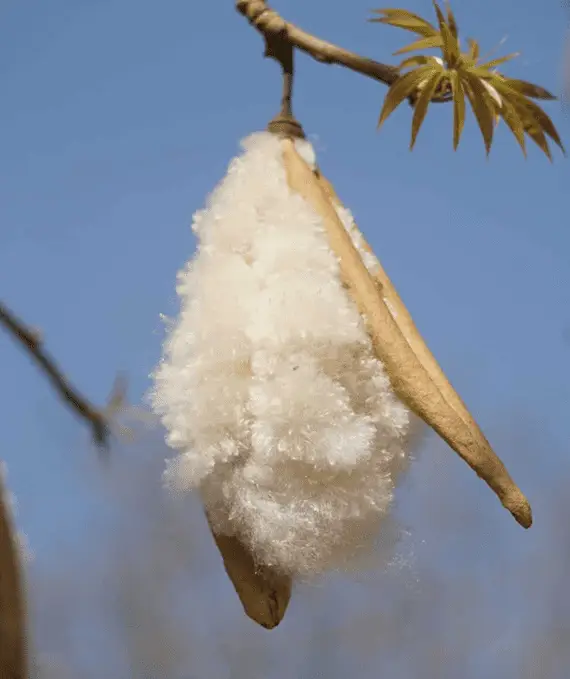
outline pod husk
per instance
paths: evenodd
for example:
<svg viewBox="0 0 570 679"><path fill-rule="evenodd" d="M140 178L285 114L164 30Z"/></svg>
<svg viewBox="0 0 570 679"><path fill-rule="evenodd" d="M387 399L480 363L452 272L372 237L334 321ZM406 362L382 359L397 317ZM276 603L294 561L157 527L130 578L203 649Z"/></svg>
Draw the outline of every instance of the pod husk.
<svg viewBox="0 0 570 679"><path fill-rule="evenodd" d="M238 537L216 534L210 523L210 528L216 544L222 556L226 572L236 591L246 614L257 623L267 629L273 629L282 621L290 601L292 586L292 579L287 575L281 573L272 568L256 564L251 552Z"/></svg>
<svg viewBox="0 0 570 679"><path fill-rule="evenodd" d="M283 158L290 188L302 195L321 217L332 249L338 258L343 284L355 302L366 324L376 355L384 365L396 394L406 405L440 435L450 446L491 488L520 525L527 528L532 524L532 512L527 499L516 485L462 401L451 385L426 345L384 270L380 268L375 280L371 275L338 216L332 201L338 201L332 186L309 167L296 150L293 139L282 139Z"/></svg>
<svg viewBox="0 0 570 679"><path fill-rule="evenodd" d="M0 675L1 679L27 679L28 673L27 660L25 606L22 571L18 542L12 522L9 505L4 491L2 475L0 469Z"/></svg>

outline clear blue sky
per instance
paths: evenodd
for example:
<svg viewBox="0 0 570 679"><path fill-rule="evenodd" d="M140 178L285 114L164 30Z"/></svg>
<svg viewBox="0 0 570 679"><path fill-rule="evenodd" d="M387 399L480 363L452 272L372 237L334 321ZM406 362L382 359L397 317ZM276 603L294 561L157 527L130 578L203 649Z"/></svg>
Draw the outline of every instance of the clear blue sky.
<svg viewBox="0 0 570 679"><path fill-rule="evenodd" d="M277 65L262 58L262 40L234 10L233 1L61 0L19 2L5 0L0 11L0 81L2 85L0 120L0 296L15 312L43 331L47 345L76 385L98 403L104 402L118 369L129 374L131 401L138 402L149 385L148 375L159 356L162 328L159 313L176 313L175 274L194 249L190 218L223 174L242 137L263 127L277 110L280 86ZM430 113L413 154L408 151L411 111L402 106L378 134L375 127L385 88L363 77L299 57L294 109L318 150L320 163L377 252L441 364L538 509L537 524L529 534L519 529L480 482L446 451L439 456L450 464L467 501L482 509L512 550L528 553L539 546L549 523L561 519L548 511L549 483L569 472L570 398L570 165L555 149L553 165L532 145L526 162L512 137L501 124L489 161L473 119L468 120L459 152L451 151L451 108L437 105ZM39 560L53 558L62 543L79 544L100 500L88 481L94 469L87 431L57 400L26 354L0 331L2 456L8 463L10 485L19 500L19 520ZM559 1L481 0L453 5L463 35L478 37L485 52L507 36L501 52L523 51L507 72L560 93L567 14ZM382 61L392 61L391 53L409 39L404 31L366 23L370 1L281 0L274 5L288 18L319 35ZM424 529L413 484L400 497L419 543ZM570 119L556 101L545 106L570 147ZM406 0L406 8L431 17L429 0ZM445 568L449 554L444 544L431 556ZM538 447L524 447L526 427L537 433ZM491 570L505 557L498 553L484 563ZM322 675L307 668L306 679ZM427 475L431 464L422 458Z"/></svg>

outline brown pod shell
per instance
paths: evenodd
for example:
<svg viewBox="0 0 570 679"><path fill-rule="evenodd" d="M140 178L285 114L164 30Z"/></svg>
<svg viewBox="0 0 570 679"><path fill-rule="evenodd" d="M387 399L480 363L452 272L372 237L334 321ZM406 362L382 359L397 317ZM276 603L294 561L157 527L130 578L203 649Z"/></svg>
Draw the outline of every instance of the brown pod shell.
<svg viewBox="0 0 570 679"><path fill-rule="evenodd" d="M323 182L298 153L293 140L285 138L282 142L283 155L289 186L303 197L321 217L330 245L338 260L342 282L356 304L365 322L376 354L384 365L396 394L409 408L439 434L462 459L489 485L520 525L527 528L532 524L531 508L526 498L514 482L429 350L383 269L375 280L366 267L349 234L340 220L332 201L335 195L330 184Z"/></svg>
<svg viewBox="0 0 570 679"><path fill-rule="evenodd" d="M256 564L251 552L238 537L216 534L210 525L215 542L222 556L226 572L232 583L240 599L246 614L257 623L267 629L273 629L282 621L291 598L292 582L291 577L272 568Z"/></svg>

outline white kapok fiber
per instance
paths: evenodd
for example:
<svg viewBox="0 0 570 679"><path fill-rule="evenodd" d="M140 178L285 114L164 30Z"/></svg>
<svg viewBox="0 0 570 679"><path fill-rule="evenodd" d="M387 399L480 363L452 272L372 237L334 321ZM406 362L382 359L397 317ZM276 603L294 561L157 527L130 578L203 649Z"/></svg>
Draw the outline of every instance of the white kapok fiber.
<svg viewBox="0 0 570 679"><path fill-rule="evenodd" d="M293 575L307 575L345 566L375 539L391 504L395 473L402 464L409 413L393 394L381 361L376 359L358 309L341 283L338 264L316 212L288 187L279 139L269 133L257 133L243 141L244 154L231 162L227 175L209 198L207 208L195 214L193 228L200 242L196 254L177 278L181 312L167 333L162 360L154 374L153 405L166 427L168 444L180 453L165 471L168 484L179 491L199 489L215 532L239 535L258 561ZM314 152L309 142L297 142L304 158L314 162ZM340 217L350 233L351 217L346 210Z"/></svg>

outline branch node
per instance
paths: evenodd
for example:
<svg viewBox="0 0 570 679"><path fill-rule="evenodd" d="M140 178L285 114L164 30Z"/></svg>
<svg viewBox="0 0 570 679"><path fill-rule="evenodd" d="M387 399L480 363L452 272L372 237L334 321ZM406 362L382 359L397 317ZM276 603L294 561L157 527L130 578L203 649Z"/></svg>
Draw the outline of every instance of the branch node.
<svg viewBox="0 0 570 679"><path fill-rule="evenodd" d="M305 135L302 125L292 116L284 116L278 115L270 121L267 127L268 131L282 137L305 139Z"/></svg>
<svg viewBox="0 0 570 679"><path fill-rule="evenodd" d="M265 35L270 34L277 34L286 32L287 28L285 20L275 11L267 6L265 0L237 0L236 5L237 10L247 18L249 22Z"/></svg>

